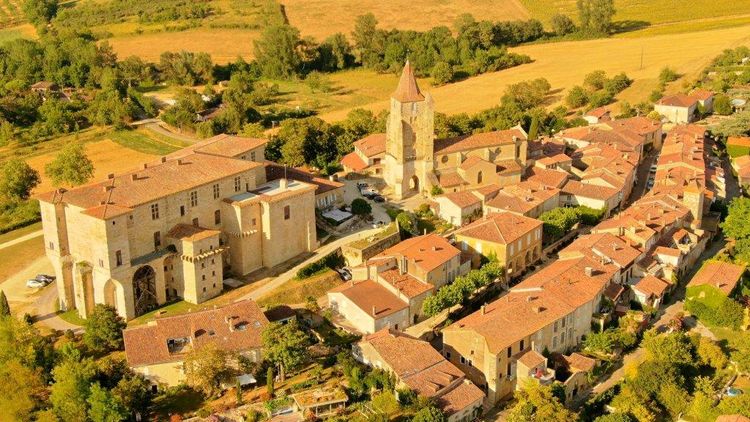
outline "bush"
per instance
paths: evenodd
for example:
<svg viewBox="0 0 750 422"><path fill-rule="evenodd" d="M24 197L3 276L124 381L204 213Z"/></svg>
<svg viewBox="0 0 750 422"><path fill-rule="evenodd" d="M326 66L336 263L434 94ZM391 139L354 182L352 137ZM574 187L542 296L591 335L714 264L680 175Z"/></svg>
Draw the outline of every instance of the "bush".
<svg viewBox="0 0 750 422"><path fill-rule="evenodd" d="M553 15L550 21L551 26L554 33L559 36L565 35L576 31L576 27L572 19L566 15L558 13L558 14Z"/></svg>
<svg viewBox="0 0 750 422"><path fill-rule="evenodd" d="M573 108L577 108L585 106L589 102L588 93L585 89L580 86L574 86L569 92L566 98L566 103L569 107Z"/></svg>
<svg viewBox="0 0 750 422"><path fill-rule="evenodd" d="M729 115L733 113L733 108L731 104L731 101L728 96L723 94L720 94L715 97L713 104L714 113L720 115Z"/></svg>
<svg viewBox="0 0 750 422"><path fill-rule="evenodd" d="M446 309L463 302L470 297L470 295L480 288L488 285L504 274L504 269L498 264L494 262L489 262L479 269L473 270L464 276L457 277L453 283L443 286L433 295L428 297L423 303L423 313L428 316L433 316Z"/></svg>
<svg viewBox="0 0 750 422"><path fill-rule="evenodd" d="M359 216L366 215L370 214L372 212L372 208L370 204L365 200L361 198L357 198L352 201L351 205L352 213Z"/></svg>
<svg viewBox="0 0 750 422"><path fill-rule="evenodd" d="M660 72L659 77L659 81L663 84L664 84L675 81L679 78L679 75L672 69L668 67L664 67Z"/></svg>
<svg viewBox="0 0 750 422"><path fill-rule="evenodd" d="M443 85L453 80L454 74L452 66L448 63L442 61L435 64L431 71L431 75L433 79L434 85Z"/></svg>
<svg viewBox="0 0 750 422"><path fill-rule="evenodd" d="M723 297L713 306L706 303L696 298L685 301L685 309L689 312L694 315L705 324L711 326L730 327L728 328L739 329L743 321L744 309L741 304L727 297Z"/></svg>
<svg viewBox="0 0 750 422"><path fill-rule="evenodd" d="M336 252L334 252L317 261L309 264L299 269L295 276L299 279L303 279L308 278L321 272L328 268L333 269L339 268L345 265L345 261L343 257Z"/></svg>

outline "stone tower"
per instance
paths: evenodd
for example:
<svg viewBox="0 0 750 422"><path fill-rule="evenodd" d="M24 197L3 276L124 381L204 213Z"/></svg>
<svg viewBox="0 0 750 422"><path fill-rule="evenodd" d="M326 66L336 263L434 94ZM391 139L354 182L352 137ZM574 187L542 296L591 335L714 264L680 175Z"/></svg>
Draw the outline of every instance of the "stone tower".
<svg viewBox="0 0 750 422"><path fill-rule="evenodd" d="M700 227L703 215L704 207L704 202L705 200L703 191L697 181L693 180L684 188L682 202L690 211L693 220L692 225L695 227Z"/></svg>
<svg viewBox="0 0 750 422"><path fill-rule="evenodd" d="M386 132L386 147L384 163L384 177L387 185L393 189L393 193L396 198L400 199L410 195L426 191L430 188L430 177L433 171L434 133L434 111L432 99L429 94L423 95L418 86L409 62L407 61L404 67L398 86L391 96L390 111Z"/></svg>

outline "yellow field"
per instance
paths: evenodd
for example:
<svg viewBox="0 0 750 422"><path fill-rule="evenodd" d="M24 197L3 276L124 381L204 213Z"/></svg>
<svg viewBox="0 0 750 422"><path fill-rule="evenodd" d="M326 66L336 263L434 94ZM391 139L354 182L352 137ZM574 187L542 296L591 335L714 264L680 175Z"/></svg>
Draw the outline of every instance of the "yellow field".
<svg viewBox="0 0 750 422"><path fill-rule="evenodd" d="M356 17L369 12L373 13L379 22L380 27L386 29L398 29L427 30L440 25L451 27L456 17L464 13L469 13L480 19L499 21L521 19L528 19L531 15L518 0L440 0L387 0L280 0L286 8L287 16L291 24L299 28L303 35L309 35L319 39L338 32L342 32L348 35L353 30Z"/></svg>
<svg viewBox="0 0 750 422"><path fill-rule="evenodd" d="M665 66L671 66L687 78L694 77L714 57L724 49L744 44L750 46L750 25L733 28L684 34L661 35L645 38L617 38L530 45L511 50L529 55L536 61L532 63L494 73L484 74L456 83L431 89L437 111L449 114L464 112L477 112L497 105L507 85L540 77L547 78L554 89L566 89L581 83L586 73L600 69L612 74L625 71L636 82L618 97L632 102L643 101L656 86L658 73ZM388 95L397 83L394 75L389 87L384 86L380 91L382 99L362 106L367 109L378 111L386 108ZM351 85L345 85L342 89L356 95L361 86L366 85L368 78L364 76L353 80ZM322 118L329 121L343 120L350 107L322 114ZM557 103L561 102L565 94L562 90L553 100ZM370 88L368 96L376 95ZM643 52L643 68L641 68L641 56Z"/></svg>
<svg viewBox="0 0 750 422"><path fill-rule="evenodd" d="M253 41L259 36L257 31L238 29L221 29L199 28L180 32L168 32L126 36L112 38L107 40L121 59L135 54L147 61L158 62L160 54L166 51L179 51L184 50L196 52L209 52L214 62L222 64L236 60L240 56L247 59L252 57L253 47Z"/></svg>
<svg viewBox="0 0 750 422"><path fill-rule="evenodd" d="M92 161L94 165L94 180L105 180L108 173L119 173L131 170L147 162L154 161L157 156L138 152L120 145L109 139L87 143L85 147L86 154ZM44 166L55 158L56 152L35 156L30 158L26 161L31 167L39 171L42 181L34 190L35 193L46 192L54 189L54 187L49 179L44 175Z"/></svg>

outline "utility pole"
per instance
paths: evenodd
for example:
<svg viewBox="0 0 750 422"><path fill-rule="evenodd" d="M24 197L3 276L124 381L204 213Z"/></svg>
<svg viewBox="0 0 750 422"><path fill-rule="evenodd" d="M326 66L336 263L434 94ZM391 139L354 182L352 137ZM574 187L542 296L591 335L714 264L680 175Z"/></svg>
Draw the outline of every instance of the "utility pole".
<svg viewBox="0 0 750 422"><path fill-rule="evenodd" d="M642 45L641 51L640 68L640 70L643 70L643 66L644 50L643 46Z"/></svg>

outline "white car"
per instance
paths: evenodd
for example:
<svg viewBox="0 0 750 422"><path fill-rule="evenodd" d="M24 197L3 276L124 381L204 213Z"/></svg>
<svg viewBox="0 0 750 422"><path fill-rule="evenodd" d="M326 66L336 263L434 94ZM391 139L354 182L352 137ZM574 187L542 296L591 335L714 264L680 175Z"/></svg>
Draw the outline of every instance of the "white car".
<svg viewBox="0 0 750 422"><path fill-rule="evenodd" d="M26 287L29 288L40 288L44 287L48 284L44 282L39 280L33 279L31 279L26 282Z"/></svg>

